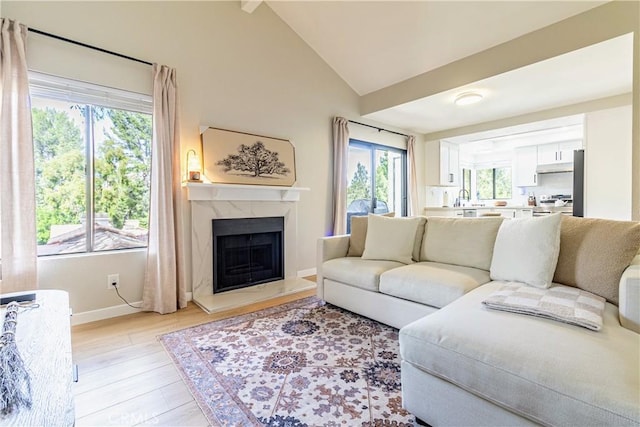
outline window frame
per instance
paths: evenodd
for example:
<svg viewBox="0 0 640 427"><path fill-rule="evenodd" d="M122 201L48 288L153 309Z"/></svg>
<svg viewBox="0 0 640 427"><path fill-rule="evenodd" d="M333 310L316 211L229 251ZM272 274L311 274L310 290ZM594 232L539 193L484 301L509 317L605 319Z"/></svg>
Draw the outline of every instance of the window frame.
<svg viewBox="0 0 640 427"><path fill-rule="evenodd" d="M95 220L96 216L95 207L95 167L96 159L95 155L96 141L94 130L94 115L96 107L118 110L149 115L153 121L153 105L151 96L135 92L103 86L33 71L29 71L29 83L30 97L46 100L76 103L82 106L85 118L84 129L80 129L83 137L85 170L84 176L85 182L85 223L86 227L84 233L86 241L84 250L75 252L44 254L38 253L38 257L64 256L73 255L103 254L128 250L139 250L148 248L148 241L142 242L140 246L98 250L95 246ZM149 157L149 168L151 168L151 157ZM151 145L152 133L148 141Z"/></svg>
<svg viewBox="0 0 640 427"><path fill-rule="evenodd" d="M480 167L475 169L476 175L476 191L478 195L478 200L509 200L513 198L513 177L512 173L513 169L511 166L493 166L491 167ZM509 187L511 190L511 195L507 197L497 197L496 190L496 169L510 169L511 181ZM477 180L477 175L479 170L491 170L491 176L492 198L483 198L479 197L479 192L477 186L478 178Z"/></svg>
<svg viewBox="0 0 640 427"><path fill-rule="evenodd" d="M354 147L368 150L370 153L370 164L375 166L375 156L376 150L392 152L401 156L401 170L402 178L400 199L401 201L401 209L400 216L406 216L408 211L407 201L408 203L408 189L407 156L407 150L399 148L357 139L349 138L349 148L353 146ZM375 171L372 171L371 175L371 186L370 190L372 195L371 212L372 214L377 200L375 195L376 183L376 175Z"/></svg>

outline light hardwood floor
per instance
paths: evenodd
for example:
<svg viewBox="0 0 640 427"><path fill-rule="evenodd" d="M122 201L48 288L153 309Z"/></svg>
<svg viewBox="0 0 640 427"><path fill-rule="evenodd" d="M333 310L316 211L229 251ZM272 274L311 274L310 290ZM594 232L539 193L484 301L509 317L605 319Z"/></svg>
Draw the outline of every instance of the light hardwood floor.
<svg viewBox="0 0 640 427"><path fill-rule="evenodd" d="M188 307L173 314L139 313L72 327L73 358L79 369L79 382L74 385L76 417L76 426L136 425L189 426L206 426L208 423L158 339L162 334L203 323L239 315L314 295L315 289L224 312L208 315L193 303L189 303ZM306 278L315 282L315 276Z"/></svg>

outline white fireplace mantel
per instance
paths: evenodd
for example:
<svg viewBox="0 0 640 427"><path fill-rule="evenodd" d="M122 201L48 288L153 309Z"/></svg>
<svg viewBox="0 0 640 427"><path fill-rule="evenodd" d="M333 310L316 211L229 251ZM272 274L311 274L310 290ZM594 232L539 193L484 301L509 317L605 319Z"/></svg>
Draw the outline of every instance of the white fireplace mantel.
<svg viewBox="0 0 640 427"><path fill-rule="evenodd" d="M309 188L301 187L268 186L256 185L228 184L208 183L185 183L188 194L188 200L195 201L280 201L295 202L299 201L301 192L309 191Z"/></svg>
<svg viewBox="0 0 640 427"><path fill-rule="evenodd" d="M208 312L213 312L223 307L229 308L226 302L229 298L240 305L252 301L256 295L262 295L262 290L257 292L261 286L271 289L272 285L281 292L290 292L300 290L300 282L307 282L303 287L315 284L298 278L297 247L297 206L302 192L310 191L308 188L296 187L201 183L183 183L188 197L191 210L192 279L193 301ZM243 289L239 289L222 293L213 294L213 250L212 221L218 219L245 218L258 218L261 217L284 217L284 281L278 281Z"/></svg>

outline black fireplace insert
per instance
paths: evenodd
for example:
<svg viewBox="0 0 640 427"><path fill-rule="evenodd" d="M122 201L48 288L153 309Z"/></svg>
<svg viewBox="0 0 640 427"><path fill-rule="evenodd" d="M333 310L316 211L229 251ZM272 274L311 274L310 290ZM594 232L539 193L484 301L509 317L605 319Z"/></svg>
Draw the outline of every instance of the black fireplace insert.
<svg viewBox="0 0 640 427"><path fill-rule="evenodd" d="M217 293L273 281L284 279L284 217L262 217L258 218L212 219L213 241L213 293Z"/></svg>

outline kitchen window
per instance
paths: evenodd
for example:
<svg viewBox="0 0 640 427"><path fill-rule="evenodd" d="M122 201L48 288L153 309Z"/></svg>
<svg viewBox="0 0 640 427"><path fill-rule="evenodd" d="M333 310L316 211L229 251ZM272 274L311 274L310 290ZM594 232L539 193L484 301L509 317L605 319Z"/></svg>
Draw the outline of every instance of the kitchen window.
<svg viewBox="0 0 640 427"><path fill-rule="evenodd" d="M471 169L463 168L462 171L462 193L465 195L462 197L468 197L469 200L471 197L471 181L472 183L471 175L472 171Z"/></svg>
<svg viewBox="0 0 640 427"><path fill-rule="evenodd" d="M31 72L30 81L32 109L36 196L36 219L39 256L102 251L146 247L148 230L152 118L151 97L143 95Z"/></svg>
<svg viewBox="0 0 640 427"><path fill-rule="evenodd" d="M511 167L495 167L493 168L484 168L476 169L476 192L478 200L508 199L512 199L512 172Z"/></svg>

